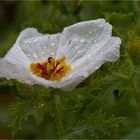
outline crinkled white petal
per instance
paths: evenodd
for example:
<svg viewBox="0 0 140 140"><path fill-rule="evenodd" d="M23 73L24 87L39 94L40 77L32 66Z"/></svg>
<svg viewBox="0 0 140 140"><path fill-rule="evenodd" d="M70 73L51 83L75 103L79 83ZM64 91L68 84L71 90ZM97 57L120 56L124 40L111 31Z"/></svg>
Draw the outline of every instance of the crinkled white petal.
<svg viewBox="0 0 140 140"><path fill-rule="evenodd" d="M77 75L77 77L73 77L65 79L66 80L58 81L52 81L46 80L42 78L38 77L37 76L32 74L32 78L34 79L35 83L46 87L60 88L67 91L70 90L71 90L76 87L79 83L83 81L85 78L83 75Z"/></svg>
<svg viewBox="0 0 140 140"><path fill-rule="evenodd" d="M111 38L112 30L112 26L103 19L96 19L98 20L94 20L82 22L75 24L65 28L64 29L62 33L62 37L57 51L57 58L64 56L66 56L67 60L68 63L71 64L83 57L87 52L90 48L94 48L98 43L98 45L103 44L107 41L110 36Z"/></svg>
<svg viewBox="0 0 140 140"><path fill-rule="evenodd" d="M35 83L34 82L33 78L32 78L30 73L26 69L21 67L18 65L12 63L5 59L0 59L0 77L4 77L8 79L16 79L21 82L31 84Z"/></svg>
<svg viewBox="0 0 140 140"><path fill-rule="evenodd" d="M73 77L77 77L77 75L82 75L86 78L87 77L100 67L100 66L106 62L113 62L117 60L119 58L120 54L120 46L121 42L120 38L116 37L110 37L107 42L103 45L96 45L96 47L89 50L86 55L77 61L74 62L72 66L73 70L70 72L66 78L67 79Z"/></svg>
<svg viewBox="0 0 140 140"><path fill-rule="evenodd" d="M17 65L20 65L22 67L27 67L31 62L30 60L22 50L20 46L20 41L21 43L23 39L24 40L28 38L30 38L36 36L40 36L41 34L37 32L37 30L33 28L28 28L26 29L20 33L19 37L17 38L16 42L6 55L5 58L6 59L13 63Z"/></svg>
<svg viewBox="0 0 140 140"><path fill-rule="evenodd" d="M47 35L49 34L37 36L26 38L28 39L24 39L20 42L20 46L22 50L26 55L32 62L40 61L48 58L49 57L55 57L56 55L56 51L59 44L59 40L61 36L61 34L57 33L59 34Z"/></svg>

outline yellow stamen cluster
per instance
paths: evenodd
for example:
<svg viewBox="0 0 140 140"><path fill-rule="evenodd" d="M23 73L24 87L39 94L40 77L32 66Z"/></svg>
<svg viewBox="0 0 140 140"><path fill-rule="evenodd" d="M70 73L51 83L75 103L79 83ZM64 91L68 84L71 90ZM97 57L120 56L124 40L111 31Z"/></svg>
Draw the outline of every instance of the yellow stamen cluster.
<svg viewBox="0 0 140 140"><path fill-rule="evenodd" d="M61 58L56 60L54 58L50 57L45 61L44 61L36 63L32 63L30 66L30 71L34 74L47 80L56 81L60 81L71 69L70 65L66 64L65 60L67 59L64 57Z"/></svg>

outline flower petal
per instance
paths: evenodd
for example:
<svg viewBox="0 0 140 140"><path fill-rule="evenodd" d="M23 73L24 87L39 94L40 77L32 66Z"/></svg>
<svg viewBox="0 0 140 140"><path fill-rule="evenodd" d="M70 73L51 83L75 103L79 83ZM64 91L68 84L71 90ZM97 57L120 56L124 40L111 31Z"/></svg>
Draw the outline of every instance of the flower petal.
<svg viewBox="0 0 140 140"><path fill-rule="evenodd" d="M23 51L32 62L39 61L46 59L49 57L54 57L56 56L56 52L59 42L59 41L61 34L57 33L59 34L49 35L48 34L44 35L36 36L22 40L22 42L20 44L21 48Z"/></svg>
<svg viewBox="0 0 140 140"><path fill-rule="evenodd" d="M40 35L37 31L36 29L32 28L28 28L26 29L20 33L20 34L16 42L6 55L5 58L6 59L13 63L14 63L23 67L27 67L31 62L28 58L23 52L20 47L20 42L22 42L22 40L26 40L24 39L35 36L39 36Z"/></svg>
<svg viewBox="0 0 140 140"><path fill-rule="evenodd" d="M91 48L86 54L86 55L74 63L73 64L73 70L67 77L67 78L72 77L76 77L77 75L77 74L85 76L85 78L87 77L100 67L100 66L106 62L111 62L115 61L119 58L120 54L120 46L121 42L120 38L116 37L110 37L106 43L102 45L96 45L95 48Z"/></svg>
<svg viewBox="0 0 140 140"><path fill-rule="evenodd" d="M89 49L97 44L104 44L112 34L112 26L103 19L96 19L98 20L94 20L82 22L75 24L65 28L64 29L62 33L62 37L57 51L57 57L66 56L68 63L72 64L74 62L84 56Z"/></svg>
<svg viewBox="0 0 140 140"><path fill-rule="evenodd" d="M21 67L18 65L12 63L5 59L0 59L0 77L4 77L8 79L17 79L18 81L30 84L33 84L34 82L34 81L30 74L26 69Z"/></svg>
<svg viewBox="0 0 140 140"><path fill-rule="evenodd" d="M60 88L66 91L72 90L74 88L81 82L86 78L82 75L76 77L66 78L65 80L59 81L52 81L46 80L42 78L36 76L32 74L32 78L34 79L35 83L46 87Z"/></svg>

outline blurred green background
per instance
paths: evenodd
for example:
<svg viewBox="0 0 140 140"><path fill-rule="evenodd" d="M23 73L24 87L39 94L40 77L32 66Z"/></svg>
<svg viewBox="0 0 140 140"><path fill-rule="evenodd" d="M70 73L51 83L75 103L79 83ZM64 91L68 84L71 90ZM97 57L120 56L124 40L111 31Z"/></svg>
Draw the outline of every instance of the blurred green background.
<svg viewBox="0 0 140 140"><path fill-rule="evenodd" d="M79 0L64 1L56 0L38 0L36 1L0 1L0 52L0 57L3 57L12 46L21 31L27 27L34 27L43 33L54 33L61 32L63 28L80 21L91 20L99 18L104 18L113 25L113 35L119 36L122 40L121 53L121 58L114 64L106 64L98 70L87 81L93 78L94 80L85 88L91 89L95 96L91 101L91 90L90 95L85 92L89 91L80 91L80 87L76 90L72 91L69 98L69 93L65 98L69 101L62 101L61 103L65 106L69 104L74 105L77 110L91 111L92 106L94 110L98 109L98 113L94 113L93 120L97 114L97 120L100 116L100 108L107 114L105 120L111 117L111 113L119 117L124 117L125 121L119 126L114 123L109 131L110 131L110 135L102 135L97 131L98 138L112 138L129 139L140 138L140 68L139 70L140 62L140 1L123 1L115 0L109 1L93 0L89 1ZM0 80L0 138L12 138L11 129L9 126L13 118L9 114L9 106L15 102L14 98L18 96L17 94L26 92L21 90L25 88L19 87L19 82L15 87L15 82L6 80L2 78ZM58 133L52 116L46 113L42 124L37 125L31 115L27 121L22 124L22 129L16 134L15 138L58 138ZM80 125L79 129L73 129L73 131L77 131L76 134L71 133L73 139L74 138L95 138L94 131L89 132L83 131L84 127ZM77 119L74 118L73 111L67 115L69 120L67 118L67 124L74 126L73 122ZM80 96L84 96L79 102L72 99ZM103 123L95 127L98 129L104 129ZM98 104L101 99L104 98L101 108ZM97 101L95 102L95 97L101 95ZM31 87L27 87L27 91L30 92ZM92 105L87 105L87 102L92 102ZM64 96L65 93L61 92L61 96ZM82 121L86 123L84 116ZM70 132L70 128L66 131ZM61 99L65 97L59 97ZM80 114L76 114L80 116L82 113ZM109 125L107 122L105 125ZM80 128L81 135L79 132ZM57 91L53 91L58 93Z"/></svg>

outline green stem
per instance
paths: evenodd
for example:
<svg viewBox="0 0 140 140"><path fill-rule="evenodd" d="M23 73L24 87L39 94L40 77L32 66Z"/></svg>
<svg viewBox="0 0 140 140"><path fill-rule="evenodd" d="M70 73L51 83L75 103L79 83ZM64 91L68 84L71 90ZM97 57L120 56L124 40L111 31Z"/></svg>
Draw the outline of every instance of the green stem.
<svg viewBox="0 0 140 140"><path fill-rule="evenodd" d="M61 118L61 114L60 105L60 97L59 96L55 94L54 96L55 106L55 119L57 127L58 135L59 135L59 139L62 139L63 131L63 126Z"/></svg>
<svg viewBox="0 0 140 140"><path fill-rule="evenodd" d="M134 91L135 97L135 99L140 113L140 94L139 89L138 89L136 84L134 83L136 82L132 82L132 87Z"/></svg>

